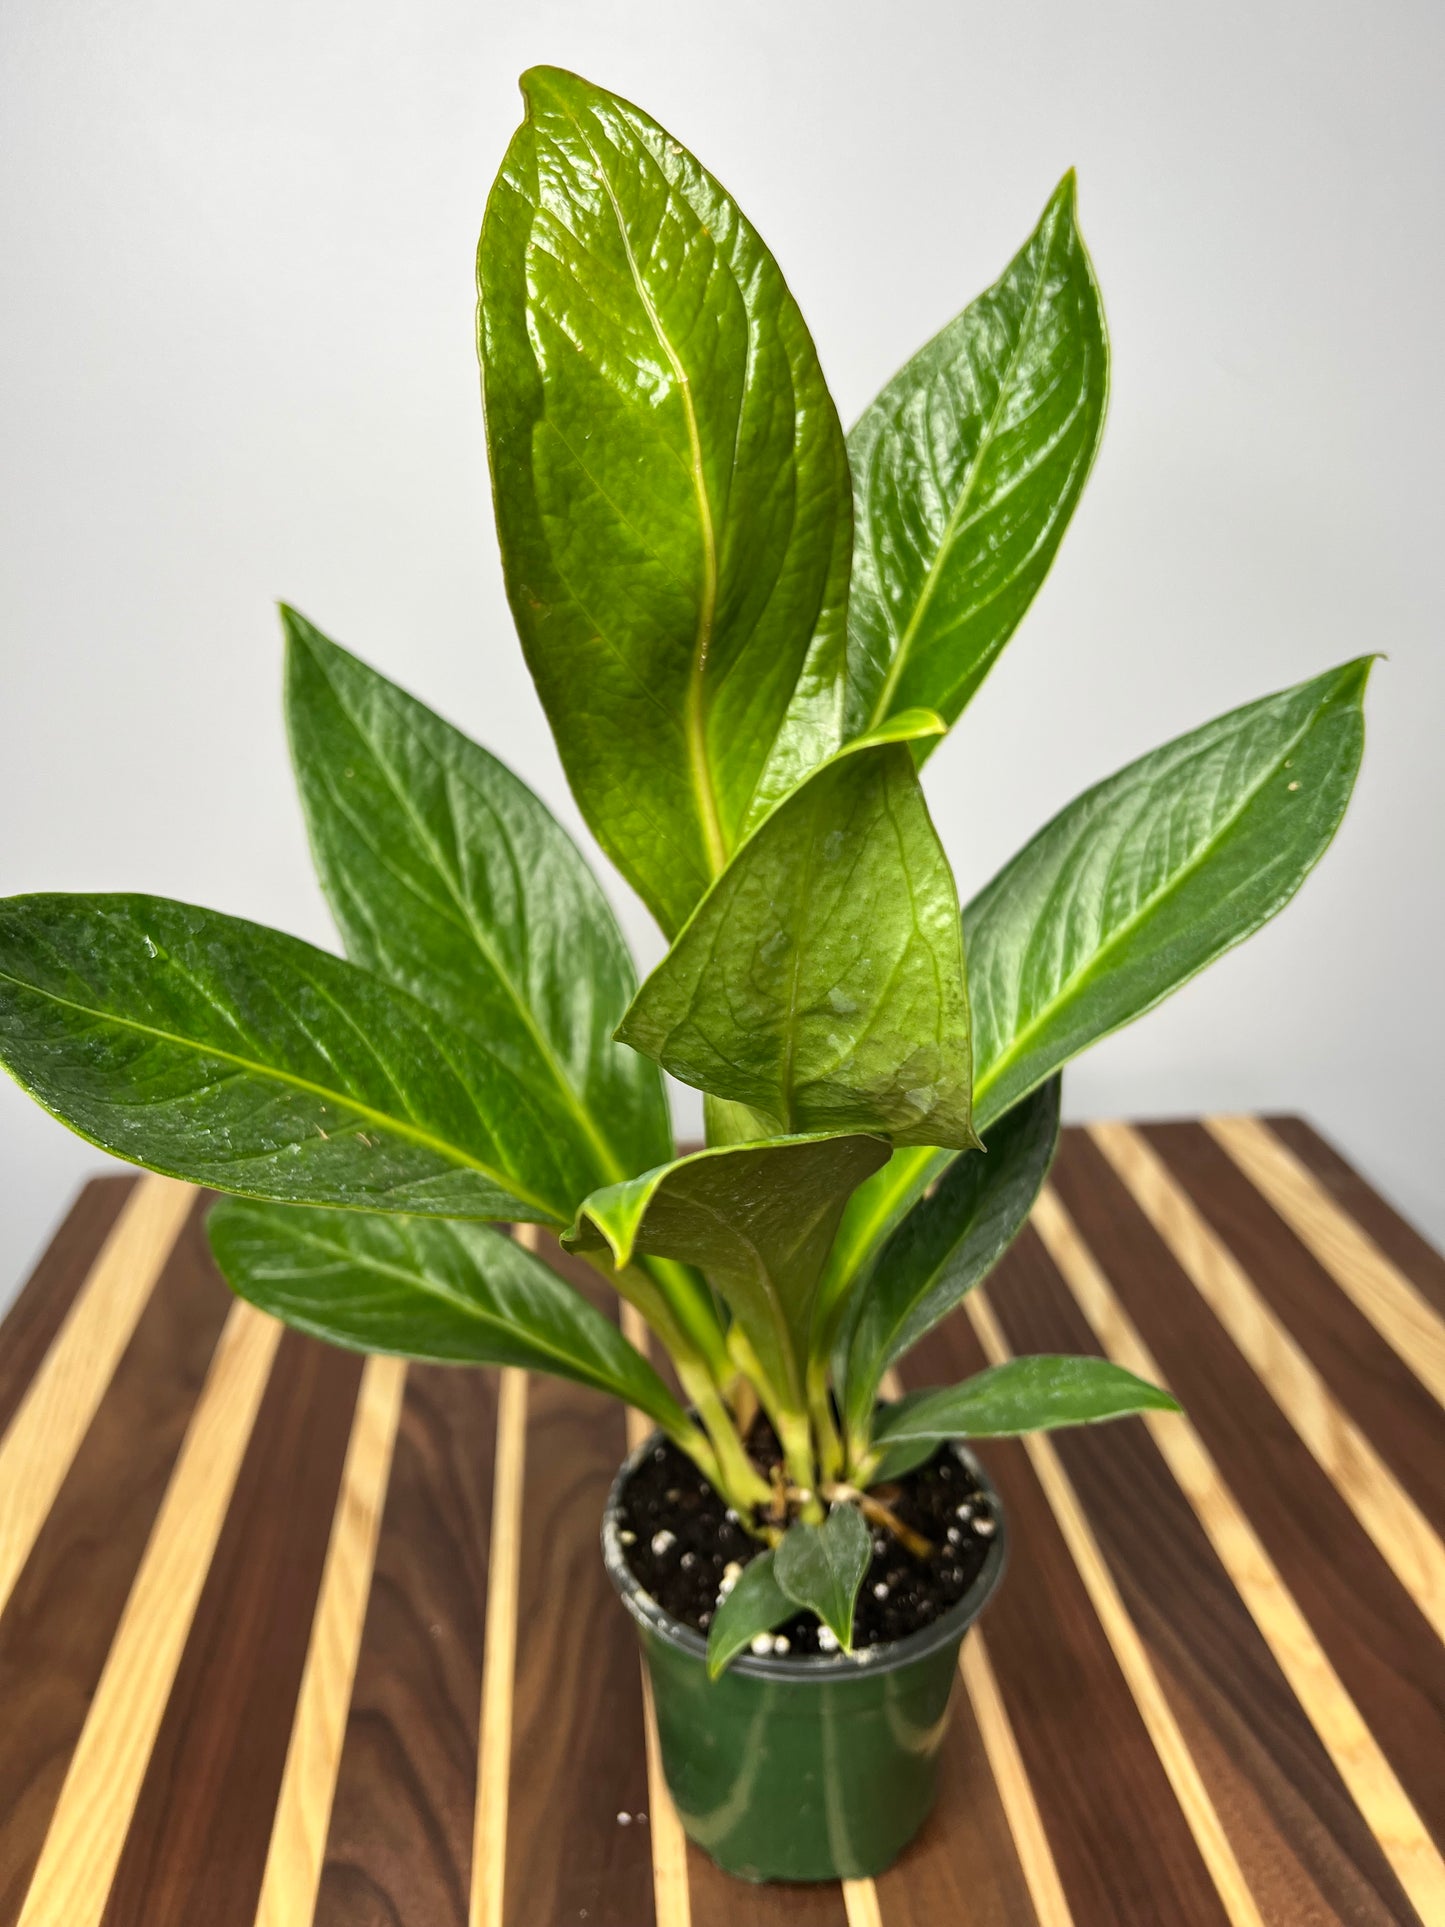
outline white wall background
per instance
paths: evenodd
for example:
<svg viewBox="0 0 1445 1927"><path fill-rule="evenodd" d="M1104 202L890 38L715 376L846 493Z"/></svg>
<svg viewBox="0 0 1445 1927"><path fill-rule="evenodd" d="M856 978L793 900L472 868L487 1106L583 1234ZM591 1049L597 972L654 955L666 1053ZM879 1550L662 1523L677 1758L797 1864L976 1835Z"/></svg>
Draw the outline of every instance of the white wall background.
<svg viewBox="0 0 1445 1927"><path fill-rule="evenodd" d="M1196 721L1361 651L1382 648L1363 784L1334 852L1281 921L1141 1025L1090 1054L1068 1084L1074 1116L1287 1106L1311 1114L1406 1210L1445 1237L1441 1128L1445 658L1440 637L1443 10L1428 0L1218 0L1208 8L1023 0L1005 8L915 0L533 0L507 8L464 0L7 0L0 18L0 702L0 890L134 888L199 900L330 942L291 791L279 709L279 638L269 601L280 595L509 758L573 826L578 823L508 623L490 517L472 341L471 259L485 193L520 110L514 77L536 60L571 65L646 105L725 179L778 253L812 325L846 422L918 343L998 272L1071 162L1115 342L1113 415L1090 492L1026 626L930 774L931 798L966 891L1083 784ZM40 1248L77 1182L101 1161L0 1079L0 1299ZM644 911L615 891L643 962L660 949Z"/></svg>

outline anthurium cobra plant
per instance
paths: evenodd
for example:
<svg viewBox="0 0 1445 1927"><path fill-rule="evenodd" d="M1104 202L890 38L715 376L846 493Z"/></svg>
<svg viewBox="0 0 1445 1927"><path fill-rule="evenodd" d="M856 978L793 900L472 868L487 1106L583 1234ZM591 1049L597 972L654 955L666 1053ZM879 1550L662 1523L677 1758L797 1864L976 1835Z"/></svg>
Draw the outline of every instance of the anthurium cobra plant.
<svg viewBox="0 0 1445 1927"><path fill-rule="evenodd" d="M572 74L544 68L524 77L526 112L489 201L479 251L479 340L497 521L510 605L577 804L597 841L654 914L671 948L640 988L611 910L581 855L535 795L503 763L286 609L287 721L311 843L347 958L212 910L136 895L31 895L0 904L0 1055L19 1082L68 1126L119 1157L229 1194L209 1219L215 1257L237 1293L299 1329L365 1351L556 1373L629 1402L691 1458L760 1544L710 1627L714 1667L803 1607L846 1645L886 1486L948 1441L1095 1421L1173 1402L1100 1358L1023 1357L958 1384L879 1402L888 1369L985 1277L1025 1222L1054 1152L1064 1063L1148 1009L1281 909L1331 841L1361 757L1365 658L1248 704L1133 762L1070 803L963 907L920 780L1039 589L1090 471L1105 416L1109 358L1101 303L1066 176L1002 277L906 363L845 438L799 307L758 235L720 184L645 113ZM551 1226L634 1306L673 1368L670 1383L600 1310L495 1223ZM677 1155L662 1072L706 1093L707 1148ZM755 1414L771 1422L783 1464L766 1477L747 1446Z"/></svg>

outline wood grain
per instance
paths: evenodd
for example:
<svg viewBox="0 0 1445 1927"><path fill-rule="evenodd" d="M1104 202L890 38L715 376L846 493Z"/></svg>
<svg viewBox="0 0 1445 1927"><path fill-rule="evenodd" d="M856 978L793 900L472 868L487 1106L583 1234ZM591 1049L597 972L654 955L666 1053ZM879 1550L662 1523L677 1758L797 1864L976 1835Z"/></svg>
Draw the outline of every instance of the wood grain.
<svg viewBox="0 0 1445 1927"><path fill-rule="evenodd" d="M1204 1129L1237 1165L1256 1191L1263 1195L1407 1368L1429 1389L1437 1405L1445 1406L1445 1322L1406 1276L1331 1197L1313 1175L1259 1119L1246 1116L1205 1118Z"/></svg>
<svg viewBox="0 0 1445 1927"><path fill-rule="evenodd" d="M1325 1190L1358 1224L1440 1314L1445 1315L1445 1256L1440 1253L1341 1156L1340 1152L1303 1119L1286 1115L1271 1115L1262 1121L1316 1178Z"/></svg>
<svg viewBox="0 0 1445 1927"><path fill-rule="evenodd" d="M1421 1378L1412 1372L1217 1141L1199 1123L1143 1127L1140 1134L1165 1163L1203 1217L1248 1273L1257 1291L1288 1330L1341 1409L1360 1426L1391 1471L1438 1533L1445 1528L1445 1417ZM1435 1311L1419 1298L1422 1319L1435 1320Z"/></svg>
<svg viewBox="0 0 1445 1927"><path fill-rule="evenodd" d="M139 1181L125 1201L61 1327L34 1374L0 1444L0 1612L5 1605L175 1241L194 1205L195 1191L172 1180L149 1175Z"/></svg>
<svg viewBox="0 0 1445 1927"><path fill-rule="evenodd" d="M1213 1800L1118 1587L1053 1439L1043 1432L1025 1436L1026 1450L1160 1759L1231 1927L1263 1927L1263 1920ZM1002 1365L1014 1355L983 1291L979 1288L964 1303L990 1364Z"/></svg>
<svg viewBox="0 0 1445 1927"><path fill-rule="evenodd" d="M1220 1925L1227 1917L1023 1444L991 1440L984 1457L1010 1517L1010 1567L1005 1590L984 1621L994 1671L1067 1900L1076 1921ZM967 1317L956 1317L936 1328L904 1362L903 1377L910 1388L951 1382L986 1368L987 1358ZM996 1275L1000 1295L1007 1290L1007 1259Z"/></svg>
<svg viewBox="0 0 1445 1927"><path fill-rule="evenodd" d="M211 1927L251 1927L306 1653L306 1643L359 1375L359 1361L283 1333L164 1708L104 1915L104 1927L181 1927L202 1919Z"/></svg>
<svg viewBox="0 0 1445 1927"><path fill-rule="evenodd" d="M0 1622L0 1925L15 1926L63 1782L232 1300L209 1268L199 1210L181 1234L38 1537ZM75 1290L101 1242L107 1222L86 1209L84 1244L67 1243L76 1262ZM129 1185L103 1195L113 1221ZM8 1356L8 1324L0 1356Z"/></svg>
<svg viewBox="0 0 1445 1927"><path fill-rule="evenodd" d="M1105 1256L1113 1292L1169 1384L1179 1388L1202 1444L1419 1814L1437 1840L1445 1830L1445 1790L1432 1737L1445 1725L1445 1683L1433 1634L1333 1483L1307 1450L1265 1386L1245 1365L1212 1313L1087 1134L1071 1135L1062 1147L1050 1181L1090 1250Z"/></svg>
<svg viewBox="0 0 1445 1927"><path fill-rule="evenodd" d="M500 1374L485 1626L477 1785L469 1906L470 1927L501 1927L504 1912L515 1676L517 1607L528 1408L528 1375L510 1367Z"/></svg>
<svg viewBox="0 0 1445 1927"><path fill-rule="evenodd" d="M1247 1877L1272 1919L1310 1895L1314 1906L1357 1921L1410 1919L1407 1892L1424 1919L1445 1908L1445 1868L1394 1774L1186 1416L1151 1413L1143 1422L1153 1443L1131 1424L1059 1440L1180 1719L1231 1827ZM1079 1352L1099 1351L1156 1383L1161 1369L1120 1306L1101 1267L1051 1189L1045 1189L1032 1219L1042 1249L1032 1275L1040 1288L1011 1295L1004 1320L1021 1350L1062 1343Z"/></svg>
<svg viewBox="0 0 1445 1927"><path fill-rule="evenodd" d="M4 1435L19 1404L70 1309L120 1211L138 1179L120 1175L93 1179L83 1186L48 1247L4 1317L0 1361L0 1438Z"/></svg>
<svg viewBox="0 0 1445 1927"><path fill-rule="evenodd" d="M413 1364L409 1370L336 1789L314 1927L467 1927L478 1755L483 1643L497 1407L497 1373Z"/></svg>
<svg viewBox="0 0 1445 1927"><path fill-rule="evenodd" d="M22 1927L99 1927L150 1754L266 1383L281 1328L242 1303L230 1314L83 1728L19 1919Z"/></svg>
<svg viewBox="0 0 1445 1927"><path fill-rule="evenodd" d="M620 1406L564 1382L536 1377L530 1386L518 1586L518 1625L504 1921L525 1927L540 1921L577 1921L585 1910L588 1927L638 1927L653 1919L653 1883L644 1738L644 1711L633 1628L615 1598L599 1557L597 1531L607 1492L625 1450L625 1415ZM549 1238L541 1253L599 1308L615 1314L616 1299L589 1265L563 1255Z"/></svg>
<svg viewBox="0 0 1445 1927"><path fill-rule="evenodd" d="M371 1356L363 1368L279 1794L255 1919L257 1927L283 1927L313 1918L386 1490L405 1383L406 1364L394 1357Z"/></svg>
<svg viewBox="0 0 1445 1927"><path fill-rule="evenodd" d="M1445 1640L1445 1545L1363 1432L1341 1408L1294 1338L1146 1140L1128 1125L1102 1124L1091 1127L1090 1135L1240 1351L1343 1497L1435 1632L1436 1640Z"/></svg>

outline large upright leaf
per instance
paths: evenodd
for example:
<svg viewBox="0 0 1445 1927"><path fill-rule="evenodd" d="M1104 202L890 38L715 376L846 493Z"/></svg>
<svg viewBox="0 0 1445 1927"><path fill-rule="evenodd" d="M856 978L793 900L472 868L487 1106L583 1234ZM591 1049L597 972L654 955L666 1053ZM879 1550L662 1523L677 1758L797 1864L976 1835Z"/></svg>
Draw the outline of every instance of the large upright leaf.
<svg viewBox="0 0 1445 1927"><path fill-rule="evenodd" d="M1055 1077L1004 1117L988 1132L983 1151L959 1156L886 1243L857 1295L845 1376L844 1416L851 1432L861 1433L866 1427L884 1372L983 1280L1023 1226L1046 1175L1057 1142L1061 1080Z"/></svg>
<svg viewBox="0 0 1445 1927"><path fill-rule="evenodd" d="M1372 658L1363 658L1228 714L1136 761L1066 806L999 874L965 911L974 1030L976 1112L982 1129L1089 1044L1137 1017L1271 917L1292 897L1335 834L1351 793L1363 745L1362 701Z"/></svg>
<svg viewBox="0 0 1445 1927"><path fill-rule="evenodd" d="M1073 174L1061 182L1028 242L1000 279L912 358L875 400L848 437L858 514L848 631L851 727L865 728L906 707L928 706L951 724L972 697L1043 581L1085 483L1102 431L1108 384L1107 342L1097 286L1076 224ZM936 745L919 743L919 761Z"/></svg>
<svg viewBox="0 0 1445 1927"><path fill-rule="evenodd" d="M770 254L732 200L684 148L637 108L572 74L540 67L522 78L528 116L512 141L487 210L479 254L480 340L494 489L509 599L575 795L599 841L671 935L740 839L813 636L842 633L852 519L846 448L807 328Z"/></svg>
<svg viewBox="0 0 1445 1927"><path fill-rule="evenodd" d="M911 1394L884 1409L874 1435L879 1457L871 1476L872 1483L898 1476L929 1458L940 1443L956 1438L1010 1436L1100 1422L1149 1411L1177 1412L1180 1408L1173 1396L1107 1359L1089 1356L1028 1355L1011 1359L955 1385Z"/></svg>
<svg viewBox="0 0 1445 1927"><path fill-rule="evenodd" d="M123 1158L192 1182L270 1200L474 1218L565 1219L587 1176L567 1156L552 1110L509 1066L402 991L365 971L273 930L198 908L148 896L34 896L0 901L0 1061L37 1100L80 1135Z"/></svg>
<svg viewBox="0 0 1445 1927"><path fill-rule="evenodd" d="M876 1136L804 1136L709 1149L596 1193L586 1201L564 1243L581 1250L607 1250L620 1268L638 1252L651 1252L701 1267L727 1304L774 1388L797 1405L804 1396L803 1373L818 1278L848 1193L888 1157L888 1145Z"/></svg>
<svg viewBox="0 0 1445 1927"><path fill-rule="evenodd" d="M532 1089L546 1092L574 1160L592 1173L589 1188L655 1165L672 1153L663 1082L655 1066L611 1037L636 987L632 963L606 900L578 850L538 798L501 762L287 608L287 715L292 748L316 865L351 959L409 990L504 1060Z"/></svg>
<svg viewBox="0 0 1445 1927"><path fill-rule="evenodd" d="M688 1420L649 1363L623 1338L616 1325L542 1262L511 1239L482 1225L417 1217L384 1216L228 1199L211 1210L209 1239L221 1270L237 1294L302 1332L350 1348L448 1364L515 1366L563 1377L608 1393L643 1411L675 1436L688 1430Z"/></svg>
<svg viewBox="0 0 1445 1927"><path fill-rule="evenodd" d="M908 740L938 727L936 718L900 716L877 737L863 738L818 770L768 817L738 852L635 998L618 1034L683 1081L763 1113L785 1131L858 1130L883 1132L904 1144L971 1146L968 1006L955 886L921 791Z"/></svg>

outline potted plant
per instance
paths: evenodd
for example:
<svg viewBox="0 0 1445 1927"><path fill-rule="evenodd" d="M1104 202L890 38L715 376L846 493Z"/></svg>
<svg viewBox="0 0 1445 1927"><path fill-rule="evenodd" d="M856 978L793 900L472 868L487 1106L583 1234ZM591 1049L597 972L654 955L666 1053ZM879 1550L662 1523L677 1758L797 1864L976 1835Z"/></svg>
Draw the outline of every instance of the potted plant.
<svg viewBox="0 0 1445 1927"><path fill-rule="evenodd" d="M576 799L598 842L653 911L671 947L640 989L609 907L582 857L536 797L503 764L287 609L286 716L311 840L348 960L217 912L142 896L33 895L0 903L0 1057L43 1106L91 1141L133 1162L229 1193L209 1220L219 1267L243 1298L329 1342L416 1358L555 1372L629 1402L658 1427L620 1473L604 1522L605 1557L651 1665L665 1765L685 1824L725 1866L759 1879L877 1872L923 1818L959 1641L1002 1571L1005 1521L967 1441L1171 1407L1168 1395L1099 1358L1022 1357L961 1384L885 1398L890 1368L989 1271L1024 1223L1054 1151L1064 1062L1155 1004L1289 900L1340 823L1361 754L1366 657L1233 712L1127 766L1065 808L962 909L919 777L1017 625L1050 563L1098 448L1108 383L1105 323L1067 177L1005 274L896 374L845 441L800 311L763 243L719 183L647 115L569 73L538 69L487 211L480 247L480 344L496 512L511 606ZM595 1264L647 1324L668 1376L534 1253L490 1223L548 1225ZM707 1148L676 1153L661 1072L706 1093Z"/></svg>

